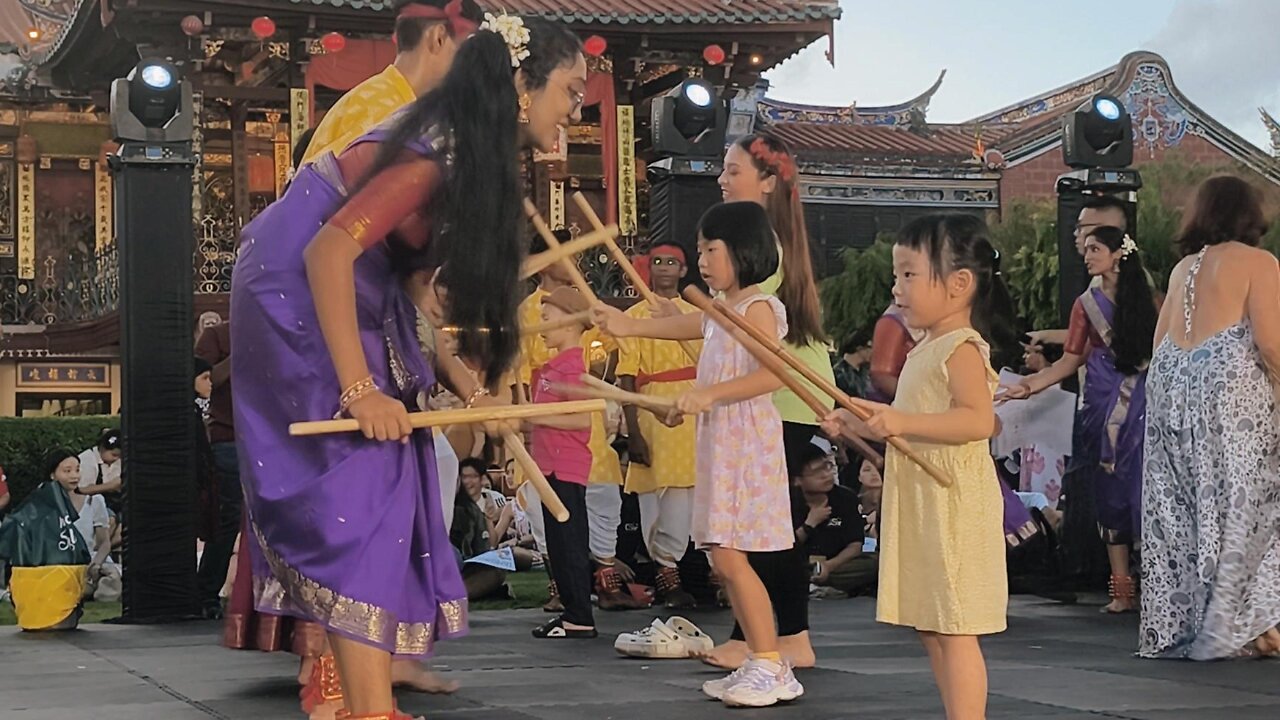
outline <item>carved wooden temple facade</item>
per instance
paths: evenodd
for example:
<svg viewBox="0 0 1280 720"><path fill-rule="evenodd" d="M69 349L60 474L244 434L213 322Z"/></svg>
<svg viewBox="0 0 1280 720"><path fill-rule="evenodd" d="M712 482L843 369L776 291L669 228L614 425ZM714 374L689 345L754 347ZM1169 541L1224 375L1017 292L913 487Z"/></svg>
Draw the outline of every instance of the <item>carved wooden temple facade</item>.
<svg viewBox="0 0 1280 720"><path fill-rule="evenodd" d="M1236 168L1280 187L1280 127L1264 110L1262 114L1274 140L1268 153L1228 129L1193 103L1174 85L1172 72L1163 58L1151 52L1135 52L1124 57L1118 64L1086 78L960 124L930 123L926 118L929 102L944 77L919 96L898 106L833 108L775 102L757 90L759 124L788 139L800 157L803 199L811 235L826 270L837 270L836 256L843 247L869 245L879 233L892 232L917 215L942 209L985 213L996 212L1013 200L1053 198L1056 177L1070 169L1063 164L1061 150L1061 118L1097 92L1106 92L1122 99L1135 123L1135 166L1168 158L1182 158L1189 163Z"/></svg>
<svg viewBox="0 0 1280 720"><path fill-rule="evenodd" d="M140 57L169 57L180 63L196 92L198 166L193 200L196 249L193 266L196 313L202 323L215 323L227 317L227 296L239 229L277 196L288 175L293 139L316 122L341 93L385 67L393 59L391 0L6 0L0 8L0 416L115 412L119 388L115 237L111 222L111 188L103 163L108 150L107 93L111 81L128 73ZM568 131L557 153L535 157L526 170L530 192L554 223L576 232L587 225L565 196L582 189L603 216L621 223L633 245L646 226L645 154L648 142L648 101L691 75L702 75L730 94L757 84L760 73L831 33L840 12L837 0L478 0L483 7L564 22L583 37L598 36L606 48L592 60L585 123ZM634 295L615 266L602 258L582 258L583 270L604 295ZM710 43L718 44L725 60L709 65L703 54Z"/></svg>

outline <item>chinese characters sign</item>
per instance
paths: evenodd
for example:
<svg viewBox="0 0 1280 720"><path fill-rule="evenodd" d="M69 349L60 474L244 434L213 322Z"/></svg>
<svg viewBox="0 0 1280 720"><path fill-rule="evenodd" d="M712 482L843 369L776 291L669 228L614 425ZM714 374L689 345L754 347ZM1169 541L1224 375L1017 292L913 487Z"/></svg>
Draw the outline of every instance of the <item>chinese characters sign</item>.
<svg viewBox="0 0 1280 720"><path fill-rule="evenodd" d="M636 168L634 138L634 106L620 105L617 108L618 166L618 222L620 233L625 236L634 235L637 230Z"/></svg>
<svg viewBox="0 0 1280 720"><path fill-rule="evenodd" d="M563 228L566 224L565 191L564 183L561 181L550 181L550 199L549 206L550 226L554 229Z"/></svg>
<svg viewBox="0 0 1280 720"><path fill-rule="evenodd" d="M298 141L310 126L310 102L308 89L303 88L291 88L290 93L290 108L289 113L290 135L290 147Z"/></svg>
<svg viewBox="0 0 1280 720"><path fill-rule="evenodd" d="M33 163L19 163L18 168L17 199L18 211L17 215L18 275L19 279L34 280L36 273L36 234L35 169Z"/></svg>
<svg viewBox="0 0 1280 720"><path fill-rule="evenodd" d="M99 254L113 244L114 237L113 198L113 185L109 170L105 163L99 161L95 166L95 248Z"/></svg>
<svg viewBox="0 0 1280 720"><path fill-rule="evenodd" d="M86 363L78 364L56 363L18 363L18 387L29 388L50 388L83 387L106 388L111 387L110 369L107 363Z"/></svg>

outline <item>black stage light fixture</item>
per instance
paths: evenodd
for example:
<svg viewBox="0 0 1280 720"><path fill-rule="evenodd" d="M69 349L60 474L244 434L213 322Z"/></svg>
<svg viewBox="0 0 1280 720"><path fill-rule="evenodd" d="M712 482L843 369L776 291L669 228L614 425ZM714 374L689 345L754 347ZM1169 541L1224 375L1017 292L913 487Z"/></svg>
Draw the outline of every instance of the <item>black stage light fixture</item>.
<svg viewBox="0 0 1280 720"><path fill-rule="evenodd" d="M1111 95L1099 94L1086 101L1075 111L1065 116L1063 130L1063 155L1065 164L1075 169L1094 168L1124 168L1133 163L1133 131L1131 118L1123 103Z"/></svg>
<svg viewBox="0 0 1280 720"><path fill-rule="evenodd" d="M728 113L727 105L713 85L700 78L689 78L664 95L654 99L652 105L653 150L660 156L674 156L718 157L723 153Z"/></svg>
<svg viewBox="0 0 1280 720"><path fill-rule="evenodd" d="M183 80L179 68L171 61L159 59L144 59L124 78L113 81L111 88L111 121L113 136L119 142L131 141L170 143L190 141L193 133L192 98L191 84Z"/></svg>
<svg viewBox="0 0 1280 720"><path fill-rule="evenodd" d="M173 63L163 60L143 60L125 77L112 82L110 116L112 133L121 146L109 159L115 200L114 216L119 262L119 314L121 335L124 456L123 561L129 571L124 574L122 608L124 622L151 622L189 618L199 613L195 564L196 448L197 428L192 422L193 251L193 111L191 87Z"/></svg>

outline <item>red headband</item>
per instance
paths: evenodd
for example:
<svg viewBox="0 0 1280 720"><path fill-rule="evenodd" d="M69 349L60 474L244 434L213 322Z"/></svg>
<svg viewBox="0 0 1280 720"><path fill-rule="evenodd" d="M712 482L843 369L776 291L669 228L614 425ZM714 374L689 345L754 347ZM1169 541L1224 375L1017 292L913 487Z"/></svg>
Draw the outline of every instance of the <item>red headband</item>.
<svg viewBox="0 0 1280 720"><path fill-rule="evenodd" d="M474 33L478 28L478 24L464 16L462 0L452 0L443 9L416 3L410 3L404 6L399 13L397 19L414 18L433 20L444 20L448 23L453 37L462 37Z"/></svg>
<svg viewBox="0 0 1280 720"><path fill-rule="evenodd" d="M649 254L650 257L663 256L672 257L678 259L683 265L687 265L686 255L682 249L678 247L670 245L660 245L651 250Z"/></svg>

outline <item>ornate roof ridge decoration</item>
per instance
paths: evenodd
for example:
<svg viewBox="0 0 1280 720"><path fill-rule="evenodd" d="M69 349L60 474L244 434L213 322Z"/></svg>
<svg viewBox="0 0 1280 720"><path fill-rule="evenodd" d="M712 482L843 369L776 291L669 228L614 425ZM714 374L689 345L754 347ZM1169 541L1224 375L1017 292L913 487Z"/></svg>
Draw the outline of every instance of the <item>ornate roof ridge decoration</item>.
<svg viewBox="0 0 1280 720"><path fill-rule="evenodd" d="M661 3L664 9L639 10L648 3L601 0L478 0L486 10L500 9L512 14L529 15L573 23L614 24L706 24L762 22L808 22L839 19L841 13L838 0L735 0L729 3L722 0L679 0ZM339 8L362 9L378 12L390 10L393 4L392 0L288 0L289 4Z"/></svg>
<svg viewBox="0 0 1280 720"><path fill-rule="evenodd" d="M1200 137L1242 164L1280 186L1280 161L1223 125L1188 99L1175 85L1168 63L1162 56L1150 51L1137 51L1126 55L1107 77L1107 81L1095 90L1087 90L1078 100L1097 92L1108 92L1124 101L1134 124L1135 156L1145 152L1153 157L1157 149L1164 150L1178 146L1187 134ZM1011 166L1061 146L1060 117L1080 103L1063 104L1005 138L993 144L1001 150ZM1072 86L1083 89L1090 83L1082 82Z"/></svg>
<svg viewBox="0 0 1280 720"><path fill-rule="evenodd" d="M101 0L75 0L66 18L61 25L55 37L39 54L32 57L32 61L35 66L41 66L60 49L72 33L74 28L83 26L87 18L101 20L101 13L92 13L88 10L95 8Z"/></svg>
<svg viewBox="0 0 1280 720"><path fill-rule="evenodd" d="M1264 107L1259 109L1264 125L1267 129L1271 139L1273 156L1280 160L1280 124Z"/></svg>
<svg viewBox="0 0 1280 720"><path fill-rule="evenodd" d="M847 107L827 106L791 103L766 97L758 101L757 112L768 123L782 123L839 124L904 126L917 125L924 120L931 100L941 86L947 72L944 68L930 87L914 98L900 104L884 106L860 107L855 103Z"/></svg>
<svg viewBox="0 0 1280 720"><path fill-rule="evenodd" d="M1012 104L970 120L975 123L1017 123L1035 119L1044 114L1067 107L1072 108L1078 106L1080 100L1099 91L1112 81L1113 77L1124 64L1124 60L1119 63L1081 79L1058 87L1028 99Z"/></svg>

